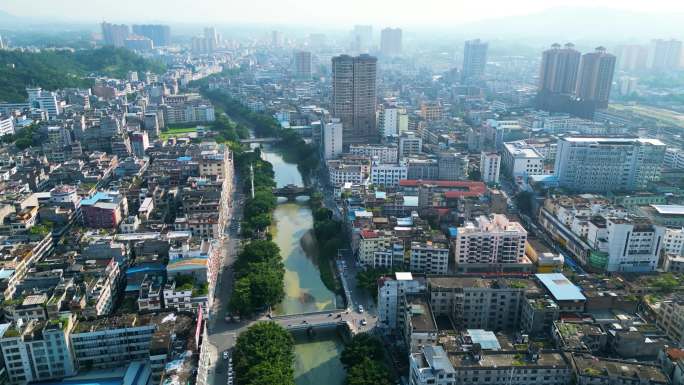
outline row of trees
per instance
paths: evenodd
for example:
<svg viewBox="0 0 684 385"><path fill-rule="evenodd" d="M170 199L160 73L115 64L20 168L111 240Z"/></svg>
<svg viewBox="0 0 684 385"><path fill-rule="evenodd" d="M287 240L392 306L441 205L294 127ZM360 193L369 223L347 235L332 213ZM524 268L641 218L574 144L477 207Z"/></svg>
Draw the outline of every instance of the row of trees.
<svg viewBox="0 0 684 385"><path fill-rule="evenodd" d="M345 347L340 357L340 360L347 371L347 385L390 385L390 374L387 368L384 364L384 350L381 341L377 338L365 333L355 335L352 339Z"/></svg>
<svg viewBox="0 0 684 385"><path fill-rule="evenodd" d="M262 159L259 148L254 151L246 152L239 149L233 151L235 168L239 175L241 175L241 187L247 198L245 203L242 227L242 235L245 237L253 237L264 232L272 224L272 213L276 206L277 200L273 193L272 189L276 186L272 164ZM253 174L254 196L253 198L251 192L252 186L252 175Z"/></svg>
<svg viewBox="0 0 684 385"><path fill-rule="evenodd" d="M274 322L259 322L250 327L238 337L233 355L236 378L236 383L243 385L294 385L294 372L293 368L294 358L294 340L290 333Z"/></svg>
<svg viewBox="0 0 684 385"><path fill-rule="evenodd" d="M280 254L280 249L274 242L267 240L251 240L243 249L239 255L234 266L235 276L235 281L229 304L229 310L233 313L243 316L252 314L257 310L276 305L284 298L284 275L285 271Z"/></svg>
<svg viewBox="0 0 684 385"><path fill-rule="evenodd" d="M337 288L333 266L333 260L337 254L337 250L345 246L347 239L346 233L342 222L333 218L333 214L331 210L323 206L322 196L320 192L313 193L309 202L312 212L314 221L313 232L318 248L318 265L323 283L332 291L337 291Z"/></svg>
<svg viewBox="0 0 684 385"><path fill-rule="evenodd" d="M297 164L300 171L305 178L309 176L313 170L317 169L319 165L319 157L318 152L314 146L305 142L299 134L293 130L281 128L280 124L271 116L267 114L252 111L238 100L234 99L218 90L209 90L205 84L201 89L203 95L209 99L221 110L238 121L238 127L242 127L240 123L250 126L254 130L254 134L258 137L276 137L280 139L278 147L283 153L285 160ZM241 137L240 130L236 134Z"/></svg>
<svg viewBox="0 0 684 385"><path fill-rule="evenodd" d="M241 188L247 197L243 210L242 233L243 237L253 239L243 249L239 255L234 266L235 274L235 282L229 305L229 310L242 316L251 314L258 309L274 305L280 302L284 296L284 268L278 246L269 240L255 239L271 225L272 219L272 213L275 208L277 201L271 189L275 186L273 166L262 159L259 149L247 152L237 147L233 153L235 170L241 177ZM254 198L251 194L252 184L251 176L253 172Z"/></svg>

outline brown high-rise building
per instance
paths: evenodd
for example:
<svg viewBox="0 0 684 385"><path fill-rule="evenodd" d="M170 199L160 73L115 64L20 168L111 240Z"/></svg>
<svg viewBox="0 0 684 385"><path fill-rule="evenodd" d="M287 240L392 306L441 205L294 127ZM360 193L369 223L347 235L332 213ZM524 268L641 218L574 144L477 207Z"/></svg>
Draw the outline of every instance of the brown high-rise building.
<svg viewBox="0 0 684 385"><path fill-rule="evenodd" d="M575 94L580 99L584 101L593 102L597 108L606 108L608 104L616 62L616 58L614 55L607 53L605 47L597 47L595 52L587 53L582 56Z"/></svg>
<svg viewBox="0 0 684 385"><path fill-rule="evenodd" d="M376 84L377 58L365 54L355 57L343 55L332 58L332 116L340 119L343 125L343 143L345 148L352 144L376 143L379 139L379 134L376 122Z"/></svg>
<svg viewBox="0 0 684 385"><path fill-rule="evenodd" d="M563 48L558 44L553 44L551 48L543 52L539 84L539 88L541 92L561 94L571 94L575 92L576 83L581 54L575 49L573 44L567 43Z"/></svg>

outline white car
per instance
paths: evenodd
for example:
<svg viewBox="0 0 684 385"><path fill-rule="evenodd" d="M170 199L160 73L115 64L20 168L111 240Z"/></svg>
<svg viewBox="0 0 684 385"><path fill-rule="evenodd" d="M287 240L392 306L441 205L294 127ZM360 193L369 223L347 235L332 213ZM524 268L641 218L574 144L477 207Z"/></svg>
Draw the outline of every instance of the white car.
<svg viewBox="0 0 684 385"><path fill-rule="evenodd" d="M228 351L224 351L223 354L223 358L224 360L228 360L229 359L229 355Z"/></svg>
<svg viewBox="0 0 684 385"><path fill-rule="evenodd" d="M362 326L368 325L367 324L367 322L365 318L361 320L360 323Z"/></svg>
<svg viewBox="0 0 684 385"><path fill-rule="evenodd" d="M359 305L358 308L359 313L364 313L364 310L363 305Z"/></svg>

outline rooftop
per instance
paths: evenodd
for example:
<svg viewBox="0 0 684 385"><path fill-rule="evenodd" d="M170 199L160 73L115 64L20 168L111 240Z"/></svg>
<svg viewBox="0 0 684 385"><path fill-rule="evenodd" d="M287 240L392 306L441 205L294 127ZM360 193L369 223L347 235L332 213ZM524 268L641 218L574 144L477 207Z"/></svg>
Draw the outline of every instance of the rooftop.
<svg viewBox="0 0 684 385"><path fill-rule="evenodd" d="M666 146L663 142L658 139L647 138L629 137L566 137L561 139L568 142L579 143L587 143L611 145L628 144L635 144L633 143L645 144L661 146Z"/></svg>
<svg viewBox="0 0 684 385"><path fill-rule="evenodd" d="M650 205L652 208L656 210L659 214L664 215L684 215L684 205Z"/></svg>
<svg viewBox="0 0 684 385"><path fill-rule="evenodd" d="M556 300L561 301L583 301L587 298L582 294L580 289L569 280L561 273L551 273L549 274L536 274L537 279L541 282Z"/></svg>
<svg viewBox="0 0 684 385"><path fill-rule="evenodd" d="M464 368L473 367L498 369L508 367L537 367L566 368L567 364L562 355L557 352L548 352L540 353L536 361L529 360L524 352L484 352L479 361L474 360L471 354L460 352L450 353L449 358L454 368Z"/></svg>
<svg viewBox="0 0 684 385"><path fill-rule="evenodd" d="M618 377L635 379L635 383L641 383L641 381L652 384L659 383L665 384L669 383L668 378L662 373L658 367L654 365L640 364L624 361L612 360L585 355L577 354L572 357L575 363L578 373L583 376L604 377L602 376L614 378Z"/></svg>

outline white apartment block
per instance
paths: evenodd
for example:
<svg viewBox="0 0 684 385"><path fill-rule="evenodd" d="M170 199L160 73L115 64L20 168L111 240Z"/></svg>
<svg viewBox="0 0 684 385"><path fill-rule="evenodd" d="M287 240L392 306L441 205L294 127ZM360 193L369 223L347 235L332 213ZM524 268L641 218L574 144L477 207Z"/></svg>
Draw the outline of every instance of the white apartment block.
<svg viewBox="0 0 684 385"><path fill-rule="evenodd" d="M383 268L390 269L394 267L398 268L404 266L404 248L403 243L399 240L393 240L391 246L383 250L378 250L373 253L373 261L371 265L374 268Z"/></svg>
<svg viewBox="0 0 684 385"><path fill-rule="evenodd" d="M350 145L349 152L351 155L364 156L376 162L383 164L395 164L398 159L398 147L395 145Z"/></svg>
<svg viewBox="0 0 684 385"><path fill-rule="evenodd" d="M495 264L518 263L523 262L527 237L527 232L520 223L510 221L503 215L496 214L489 217L481 216L477 219L477 223L469 222L457 229L457 234L454 244L454 251L456 264Z"/></svg>
<svg viewBox="0 0 684 385"><path fill-rule="evenodd" d="M401 107L381 105L378 116L378 128L384 137L396 137L408 130L408 115L405 109Z"/></svg>
<svg viewBox="0 0 684 385"><path fill-rule="evenodd" d="M376 186L395 187L399 185L399 181L403 179L407 179L408 167L406 162L403 161L398 164L393 164L373 163L371 167L371 183Z"/></svg>
<svg viewBox="0 0 684 385"><path fill-rule="evenodd" d="M555 174L561 187L583 192L635 191L647 189L649 182L659 180L666 147L660 140L656 139L624 137L617 138L593 137L567 137L559 139L555 164Z"/></svg>
<svg viewBox="0 0 684 385"><path fill-rule="evenodd" d="M86 283L87 297L86 315L93 316L109 315L113 309L114 299L119 280L120 270L119 265L113 258L97 279ZM90 261L86 261L87 265Z"/></svg>
<svg viewBox="0 0 684 385"><path fill-rule="evenodd" d="M208 306L208 299L207 295L193 296L193 288L188 288L188 289L176 287L175 282L166 285L163 291L164 305L166 309L173 309L180 311L188 312L197 314L201 306L203 316L207 316Z"/></svg>
<svg viewBox="0 0 684 385"><path fill-rule="evenodd" d="M670 148L672 147L666 149L663 163L665 167L673 169L684 169L684 150L677 148ZM2 126L2 122L0 120L0 127Z"/></svg>
<svg viewBox="0 0 684 385"><path fill-rule="evenodd" d="M399 326L400 315L407 311L404 307L406 294L417 294L425 291L425 286L424 282L414 279L410 272L396 272L393 277L387 276L382 278L378 285L378 318L379 324L392 330L396 330Z"/></svg>
<svg viewBox="0 0 684 385"><path fill-rule="evenodd" d="M76 374L68 337L72 325L70 316L61 319L46 321L31 320L0 325L0 347L7 372L8 379L10 384L24 384L62 378Z"/></svg>
<svg viewBox="0 0 684 385"><path fill-rule="evenodd" d="M483 152L482 151L480 159L480 170L481 178L484 183L492 183L494 184L499 183L499 178L501 157L498 153L490 152L491 153Z"/></svg>
<svg viewBox="0 0 684 385"><path fill-rule="evenodd" d="M409 380L409 385L425 385L429 384L446 385L489 384L532 385L568 385L572 378L572 369L562 353L557 351L547 352L541 352L537 349L531 348L526 352L512 351L484 351L480 349L474 349L467 352L447 352L440 346L424 346L420 352L411 354Z"/></svg>
<svg viewBox="0 0 684 385"><path fill-rule="evenodd" d="M368 266L374 266L375 260L375 253L382 251L391 250L393 241L391 233L383 231L363 230L360 233L358 252L358 258L361 264Z"/></svg>
<svg viewBox="0 0 684 385"><path fill-rule="evenodd" d="M446 352L441 346L427 345L422 348L420 352L412 353L409 359L410 363L409 382L410 385L456 385L455 371Z"/></svg>
<svg viewBox="0 0 684 385"><path fill-rule="evenodd" d="M665 230L663 226L655 225L644 218L607 218L606 228L607 232L607 248L608 258L606 270L612 272L643 272L654 271L657 267L665 236Z"/></svg>
<svg viewBox="0 0 684 385"><path fill-rule="evenodd" d="M513 142L508 142L504 143L502 160L503 166L510 177L523 177L531 175L540 175L544 174L544 156L534 147L529 145L524 141L517 141Z"/></svg>
<svg viewBox="0 0 684 385"><path fill-rule="evenodd" d="M343 153L343 123L337 118L333 118L330 122L326 122L323 127L323 154L325 160L335 159L336 158Z"/></svg>
<svg viewBox="0 0 684 385"><path fill-rule="evenodd" d="M410 268L411 272L430 274L445 275L448 273L449 248L447 244L429 241L425 242L415 242L411 242L410 257Z"/></svg>
<svg viewBox="0 0 684 385"><path fill-rule="evenodd" d="M10 135L15 133L14 119L11 117L0 116L0 136Z"/></svg>
<svg viewBox="0 0 684 385"><path fill-rule="evenodd" d="M422 138L415 133L416 132L409 131L403 132L399 138L399 158L403 158L408 156L422 153Z"/></svg>
<svg viewBox="0 0 684 385"><path fill-rule="evenodd" d="M335 160L329 160L327 163L330 182L336 187L340 187L346 183L350 183L358 185L365 184L368 177L364 171L364 166L353 164L346 164L341 161Z"/></svg>
<svg viewBox="0 0 684 385"><path fill-rule="evenodd" d="M684 228L666 228L664 240L664 245L663 249L666 254L677 256L684 256Z"/></svg>
<svg viewBox="0 0 684 385"><path fill-rule="evenodd" d="M680 346L684 345L684 299L676 297L670 300L666 300L661 302L659 307L656 312L656 325L665 332L667 336Z"/></svg>

